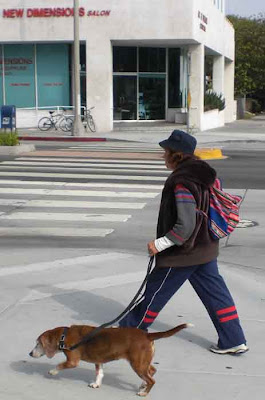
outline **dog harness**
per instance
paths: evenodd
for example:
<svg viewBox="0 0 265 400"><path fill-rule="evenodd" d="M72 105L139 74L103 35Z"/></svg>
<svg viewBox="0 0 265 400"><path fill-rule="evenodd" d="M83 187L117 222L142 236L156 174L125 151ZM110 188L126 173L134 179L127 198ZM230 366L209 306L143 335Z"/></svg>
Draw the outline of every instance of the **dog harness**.
<svg viewBox="0 0 265 400"><path fill-rule="evenodd" d="M64 351L62 350L66 350L68 349L65 345L65 339L69 328L68 327L64 327L64 328L63 332L59 341L59 350Z"/></svg>

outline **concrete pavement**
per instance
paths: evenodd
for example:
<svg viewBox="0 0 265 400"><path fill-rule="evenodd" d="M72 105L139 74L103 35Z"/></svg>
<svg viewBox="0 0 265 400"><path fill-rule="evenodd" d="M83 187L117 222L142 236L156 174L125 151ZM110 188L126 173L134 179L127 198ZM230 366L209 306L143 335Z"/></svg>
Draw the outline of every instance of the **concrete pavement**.
<svg viewBox="0 0 265 400"><path fill-rule="evenodd" d="M112 362L106 365L103 386L99 389L91 389L86 385L94 379L94 366L83 362L75 370L65 370L55 377L48 376L48 370L64 359L61 353L52 358L31 359L28 355L40 333L60 325L83 324L99 324L113 319L126 307L138 289L146 271L148 260L143 243L143 253L139 254L103 249L98 250L58 249L47 248L27 250L20 247L11 258L8 249L1 251L0 270L0 285L1 297L0 306L1 332L0 397L9 400L47 400L55 397L60 400L85 399L106 400L122 400L135 397L140 380L125 361ZM264 230L265 224L264 211L265 193L252 190L247 192L242 207L242 218L257 221L259 225L251 228L238 228L228 241L222 241L219 259L220 269L233 295L248 342L251 351L241 356L217 355L209 352L208 348L217 341L216 333L204 308L189 284L185 284L160 314L153 326L154 331L166 330L184 322L192 322L196 327L185 330L173 337L156 342L155 365L157 369L156 384L147 398L159 400L163 397L199 400L237 400L263 399L265 387L265 351L264 342L265 316Z"/></svg>

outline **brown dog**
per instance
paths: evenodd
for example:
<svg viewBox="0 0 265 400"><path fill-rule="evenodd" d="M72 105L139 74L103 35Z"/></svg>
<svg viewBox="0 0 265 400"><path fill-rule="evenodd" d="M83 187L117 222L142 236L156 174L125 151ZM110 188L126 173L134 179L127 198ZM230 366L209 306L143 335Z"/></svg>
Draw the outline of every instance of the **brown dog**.
<svg viewBox="0 0 265 400"><path fill-rule="evenodd" d="M44 355L51 359L58 351L63 351L67 359L66 361L57 365L55 369L50 370L49 374L54 375L58 374L59 370L77 367L80 360L86 361L95 364L96 370L96 381L88 386L95 388L100 387L103 376L102 364L119 359L127 359L133 369L143 381L137 394L140 396L146 396L149 392L155 383L153 376L156 370L151 363L154 353L154 346L153 341L162 338L169 337L181 330L194 325L190 324L183 324L165 332L149 333L136 328L106 328L98 333L86 343L73 350L68 349L82 340L84 336L89 334L95 327L83 325L74 325L68 328L60 327L46 331L39 336L35 348L31 351L30 356L38 358ZM63 338L63 350L59 349Z"/></svg>

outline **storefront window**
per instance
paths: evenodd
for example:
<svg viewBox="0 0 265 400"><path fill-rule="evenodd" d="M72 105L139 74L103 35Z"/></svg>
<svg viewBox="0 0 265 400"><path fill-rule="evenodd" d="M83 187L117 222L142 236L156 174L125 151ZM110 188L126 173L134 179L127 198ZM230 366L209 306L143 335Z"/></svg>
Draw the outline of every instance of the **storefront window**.
<svg viewBox="0 0 265 400"><path fill-rule="evenodd" d="M169 58L168 61L169 66L167 71L166 65L167 53L167 48L143 47L113 47L113 80L114 120L164 120L166 116L166 98L168 98L169 107L181 107L182 103L182 94L180 89L181 61L181 51L177 48L168 49Z"/></svg>
<svg viewBox="0 0 265 400"><path fill-rule="evenodd" d="M143 48L139 48L139 71L142 72L165 72L166 70L166 49L164 48L149 48L141 47Z"/></svg>
<svg viewBox="0 0 265 400"><path fill-rule="evenodd" d="M135 47L113 47L113 72L136 72L137 70L137 48Z"/></svg>
<svg viewBox="0 0 265 400"><path fill-rule="evenodd" d="M38 107L51 106L68 106L70 103L69 78L69 59L68 44L41 44L37 46L37 71L38 93Z"/></svg>
<svg viewBox="0 0 265 400"><path fill-rule="evenodd" d="M14 105L17 107L35 107L35 76L34 53L34 45L4 45L4 73L6 97L6 104L10 105Z"/></svg>
<svg viewBox="0 0 265 400"><path fill-rule="evenodd" d="M180 90L180 57L181 53L179 48L169 48L168 53L168 108L178 108L182 106L182 97L183 93Z"/></svg>

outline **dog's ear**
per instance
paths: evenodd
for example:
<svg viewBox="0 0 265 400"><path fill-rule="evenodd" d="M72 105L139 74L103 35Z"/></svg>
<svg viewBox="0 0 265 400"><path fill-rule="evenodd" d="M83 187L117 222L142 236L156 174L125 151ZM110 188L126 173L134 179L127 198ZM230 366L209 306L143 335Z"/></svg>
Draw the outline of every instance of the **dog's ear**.
<svg viewBox="0 0 265 400"><path fill-rule="evenodd" d="M54 336L49 333L52 331L48 331L46 332L40 336L39 341L40 341L45 353L45 354L48 358L52 358L56 353L58 350L57 342L55 337L52 337Z"/></svg>

